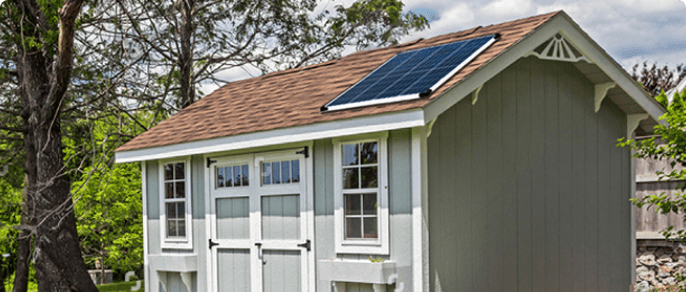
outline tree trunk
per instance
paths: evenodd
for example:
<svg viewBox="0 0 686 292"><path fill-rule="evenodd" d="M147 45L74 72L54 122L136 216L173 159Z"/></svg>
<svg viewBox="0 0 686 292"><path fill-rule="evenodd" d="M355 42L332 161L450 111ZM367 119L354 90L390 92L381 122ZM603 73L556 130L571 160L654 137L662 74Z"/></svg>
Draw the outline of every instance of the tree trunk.
<svg viewBox="0 0 686 292"><path fill-rule="evenodd" d="M69 181L64 172L62 144L60 111L71 77L75 28L76 19L81 10L82 0L65 0L59 12L59 34L58 47L51 44L36 46L27 45L24 38L31 37L37 40L44 40L41 32L48 28L42 6L32 0L14 0L22 15L21 22L13 23L21 34L17 46L18 51L17 66L25 137L26 173L29 181L27 190L33 213L32 229L34 237L34 246L33 257L39 291L98 291L88 274L87 269L82 257L77 232ZM49 49L57 48L56 54Z"/></svg>
<svg viewBox="0 0 686 292"><path fill-rule="evenodd" d="M29 176L25 174L24 181L24 186L21 209L21 225L22 227L17 238L17 258L13 288L13 292L26 292L28 287L30 264L31 242L32 236L31 232L25 227L33 225L31 206L31 197L28 195L33 192L28 189L32 187L29 181ZM26 148L28 144L32 149L32 144L24 140ZM30 170L26 167L27 172ZM28 162L25 167L29 165Z"/></svg>
<svg viewBox="0 0 686 292"><path fill-rule="evenodd" d="M180 82L182 106L184 108L195 102L195 89L193 85L193 72L192 68L193 64L192 35L193 31L192 12L193 7L192 6L195 2L191 0L181 1L180 6L182 21L180 31L181 54L179 56L178 64L180 68Z"/></svg>

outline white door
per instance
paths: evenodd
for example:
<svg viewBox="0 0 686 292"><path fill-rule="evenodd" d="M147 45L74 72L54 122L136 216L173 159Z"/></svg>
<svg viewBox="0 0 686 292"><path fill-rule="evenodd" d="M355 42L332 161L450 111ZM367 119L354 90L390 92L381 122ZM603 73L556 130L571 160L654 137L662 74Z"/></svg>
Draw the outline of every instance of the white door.
<svg viewBox="0 0 686 292"><path fill-rule="evenodd" d="M230 292L236 291L273 292L308 291L311 244L308 234L307 210L308 198L304 155L296 153L299 149L216 158L212 158L210 174L211 239L212 279L213 291Z"/></svg>

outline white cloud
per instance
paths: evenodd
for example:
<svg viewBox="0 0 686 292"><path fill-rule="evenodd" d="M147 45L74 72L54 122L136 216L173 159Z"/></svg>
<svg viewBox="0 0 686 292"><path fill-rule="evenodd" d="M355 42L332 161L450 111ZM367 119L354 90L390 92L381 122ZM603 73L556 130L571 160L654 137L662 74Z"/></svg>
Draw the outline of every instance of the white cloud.
<svg viewBox="0 0 686 292"><path fill-rule="evenodd" d="M485 15L492 17L518 17L527 14L531 12L532 4L531 0L498 0L488 4L480 9L480 12Z"/></svg>

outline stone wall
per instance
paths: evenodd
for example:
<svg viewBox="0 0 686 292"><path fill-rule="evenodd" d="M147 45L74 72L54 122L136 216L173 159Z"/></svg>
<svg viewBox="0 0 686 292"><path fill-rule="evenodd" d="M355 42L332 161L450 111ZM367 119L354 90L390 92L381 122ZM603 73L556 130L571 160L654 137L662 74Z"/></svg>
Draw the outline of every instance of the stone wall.
<svg viewBox="0 0 686 292"><path fill-rule="evenodd" d="M637 240L636 268L636 292L649 291L654 288L664 288L667 286L676 284L677 274L686 275L686 246L682 244L671 242L664 240Z"/></svg>

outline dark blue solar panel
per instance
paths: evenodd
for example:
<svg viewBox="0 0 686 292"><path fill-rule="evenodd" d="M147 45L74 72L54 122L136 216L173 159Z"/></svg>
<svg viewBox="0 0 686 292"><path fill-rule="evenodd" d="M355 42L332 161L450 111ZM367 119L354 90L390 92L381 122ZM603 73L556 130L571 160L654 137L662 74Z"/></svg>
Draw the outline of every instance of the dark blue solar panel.
<svg viewBox="0 0 686 292"><path fill-rule="evenodd" d="M418 95L429 90L481 48L495 38L495 34L483 37L421 49L399 53L331 102L325 107L331 107L378 100L401 96Z"/></svg>

